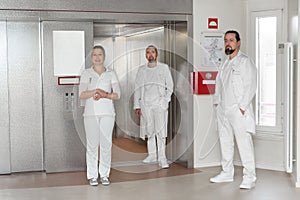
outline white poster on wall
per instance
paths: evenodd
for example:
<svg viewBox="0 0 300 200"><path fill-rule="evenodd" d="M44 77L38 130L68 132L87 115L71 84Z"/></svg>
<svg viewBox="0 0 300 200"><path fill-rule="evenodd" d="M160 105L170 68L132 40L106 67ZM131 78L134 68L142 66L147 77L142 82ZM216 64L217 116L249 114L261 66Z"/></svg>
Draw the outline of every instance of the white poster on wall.
<svg viewBox="0 0 300 200"><path fill-rule="evenodd" d="M223 52L223 48L224 42L223 35L206 35L204 36L203 47L204 51L203 62L203 66L219 66L222 61L224 55Z"/></svg>
<svg viewBox="0 0 300 200"><path fill-rule="evenodd" d="M85 65L85 48L84 35L84 31L53 31L53 54L54 72L54 76L79 76L81 72Z"/></svg>

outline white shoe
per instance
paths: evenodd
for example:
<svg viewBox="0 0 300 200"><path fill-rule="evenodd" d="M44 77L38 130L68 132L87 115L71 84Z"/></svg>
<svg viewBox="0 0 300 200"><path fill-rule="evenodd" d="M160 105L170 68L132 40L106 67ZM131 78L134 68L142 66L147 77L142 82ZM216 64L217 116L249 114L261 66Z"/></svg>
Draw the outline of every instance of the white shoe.
<svg viewBox="0 0 300 200"><path fill-rule="evenodd" d="M109 179L107 178L109 177L101 177L101 184L105 186L108 186L110 183Z"/></svg>
<svg viewBox="0 0 300 200"><path fill-rule="evenodd" d="M233 175L232 175L228 173L221 172L221 173L214 177L210 178L210 182L215 183L231 182L233 182Z"/></svg>
<svg viewBox="0 0 300 200"><path fill-rule="evenodd" d="M149 155L149 156L146 157L142 162L147 164L152 163L157 163L157 158L154 156Z"/></svg>
<svg viewBox="0 0 300 200"><path fill-rule="evenodd" d="M243 177L243 180L240 186L240 189L249 189L247 190L254 188L255 186L256 179L255 177L251 178L249 178L245 177L244 179Z"/></svg>
<svg viewBox="0 0 300 200"><path fill-rule="evenodd" d="M161 168L165 169L169 168L169 165L166 159L164 159L160 161L159 164L161 167Z"/></svg>
<svg viewBox="0 0 300 200"><path fill-rule="evenodd" d="M97 178L91 178L93 179L89 179L89 184L92 186L97 186L98 184Z"/></svg>

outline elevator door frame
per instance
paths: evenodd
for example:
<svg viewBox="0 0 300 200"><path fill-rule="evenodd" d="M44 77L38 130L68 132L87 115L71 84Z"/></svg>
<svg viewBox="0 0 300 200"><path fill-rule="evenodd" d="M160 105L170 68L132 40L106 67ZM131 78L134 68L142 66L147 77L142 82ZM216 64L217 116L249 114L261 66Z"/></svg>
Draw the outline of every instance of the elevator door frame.
<svg viewBox="0 0 300 200"><path fill-rule="evenodd" d="M190 30L190 22L178 22L174 21L168 23L165 25L166 51L164 54L166 63L171 66L173 79L174 83L174 91L170 105L169 110L168 140L167 152L170 160L185 166L192 169L194 165L194 151L193 142L194 138L193 127L193 94L190 85L190 75L193 70L193 66L190 57L191 59L192 52Z"/></svg>

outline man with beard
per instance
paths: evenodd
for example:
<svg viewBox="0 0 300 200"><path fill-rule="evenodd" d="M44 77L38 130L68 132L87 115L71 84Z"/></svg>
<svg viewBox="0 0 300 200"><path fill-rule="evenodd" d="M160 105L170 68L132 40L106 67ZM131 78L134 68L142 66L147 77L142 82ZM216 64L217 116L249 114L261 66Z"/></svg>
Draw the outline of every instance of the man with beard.
<svg viewBox="0 0 300 200"><path fill-rule="evenodd" d="M234 167L233 163L234 149L234 137L235 137L239 152L243 167L243 180L240 186L241 189L250 189L255 187L256 177L254 152L252 136L255 132L255 120L252 105L252 101L256 93L257 81L257 70L252 60L246 55L240 51L240 47L241 43L239 33L233 30L230 30L225 33L224 39L225 53L227 57L221 66L218 73L216 81L216 89L213 101L213 103L216 109L220 144L222 172L209 180L214 183L232 182L234 175Z"/></svg>
<svg viewBox="0 0 300 200"><path fill-rule="evenodd" d="M158 54L157 47L151 45L146 48L146 58L149 62L145 65L141 66L138 70L135 81L134 104L135 113L140 119L140 137L144 140L146 135L148 139L147 142L148 156L142 161L145 163L157 163L163 168L168 168L169 166L165 153L165 149L167 132L168 107L173 91L173 80L168 65L161 63L157 61Z"/></svg>

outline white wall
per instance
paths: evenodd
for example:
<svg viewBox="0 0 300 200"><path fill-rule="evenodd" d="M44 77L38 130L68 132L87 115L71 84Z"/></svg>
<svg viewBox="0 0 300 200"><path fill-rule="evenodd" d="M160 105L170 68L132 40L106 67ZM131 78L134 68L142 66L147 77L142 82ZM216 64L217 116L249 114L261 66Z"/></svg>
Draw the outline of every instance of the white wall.
<svg viewBox="0 0 300 200"><path fill-rule="evenodd" d="M193 3L194 41L194 61L195 71L216 71L216 67L206 67L202 66L202 54L203 54L201 45L202 33L223 33L229 29L234 29L240 32L242 40L242 51L245 47L246 40L244 40L246 33L246 16L244 15L246 6L244 0L194 0ZM194 95L194 131L195 135L194 152L194 167L216 166L220 164L220 158L218 136L216 129L216 123L213 114L212 99L212 95ZM207 18L216 16L219 20L219 30L207 30Z"/></svg>
<svg viewBox="0 0 300 200"><path fill-rule="evenodd" d="M194 49L194 61L195 71L217 70L216 68L206 67L202 66L201 47L201 34L211 32L224 32L229 29L234 29L239 31L241 35L241 50L248 54L249 54L249 42L251 42L249 38L249 21L250 11L255 11L283 9L286 14L286 0L213 0L209 1L203 0L194 0L193 10L194 20L194 38L195 42ZM212 101L212 97L209 95L194 95L194 131L195 135L194 154L194 167L201 167L219 165L220 163L219 143L215 144L218 138L213 114ZM277 170L284 170L284 148L283 137L274 137L267 135L258 135L254 137L254 144L256 159L256 164L258 168L272 169ZM219 30L213 31L207 29L207 17L215 17L219 18ZM240 164L238 153L236 152L235 160L236 164ZM287 31L283 34L286 38ZM284 22L284 27L286 27L286 22Z"/></svg>
<svg viewBox="0 0 300 200"><path fill-rule="evenodd" d="M294 47L294 57L297 58L298 50L298 0L288 0L288 41L292 42ZM300 167L299 162L294 162L293 165L294 170L292 175L297 187L300 187L300 178L299 173ZM297 161L297 155L299 155L299 153L297 153L297 144L300 144L298 141L297 143L297 138L299 138L297 135L297 131L298 130L294 131L294 144L293 142L294 148L293 147L294 153L294 157ZM298 61L294 62L294 69L295 77L296 79L298 69L300 69L296 66L298 65ZM297 117L297 112L295 112L294 115L294 127L296 127L297 120L296 115ZM296 86L294 91L298 91L299 86ZM296 96L295 94L294 102L296 102Z"/></svg>
<svg viewBox="0 0 300 200"><path fill-rule="evenodd" d="M296 174L295 172L296 178L296 186L299 187L300 187L300 149L300 133L299 129L300 125L300 93L297 93L297 111L296 109L297 115L297 125L296 132L297 130L296 137L296 142L297 146L295 147L296 153ZM300 72L299 68L300 62L298 62L297 65L297 84L296 88L299 89ZM297 57L299 60L300 56L300 49L299 45L298 46L297 53ZM298 1L298 18L299 16L300 4L299 0ZM298 30L298 45L300 43L300 37L299 32ZM298 19L298 27L300 27L300 22Z"/></svg>

